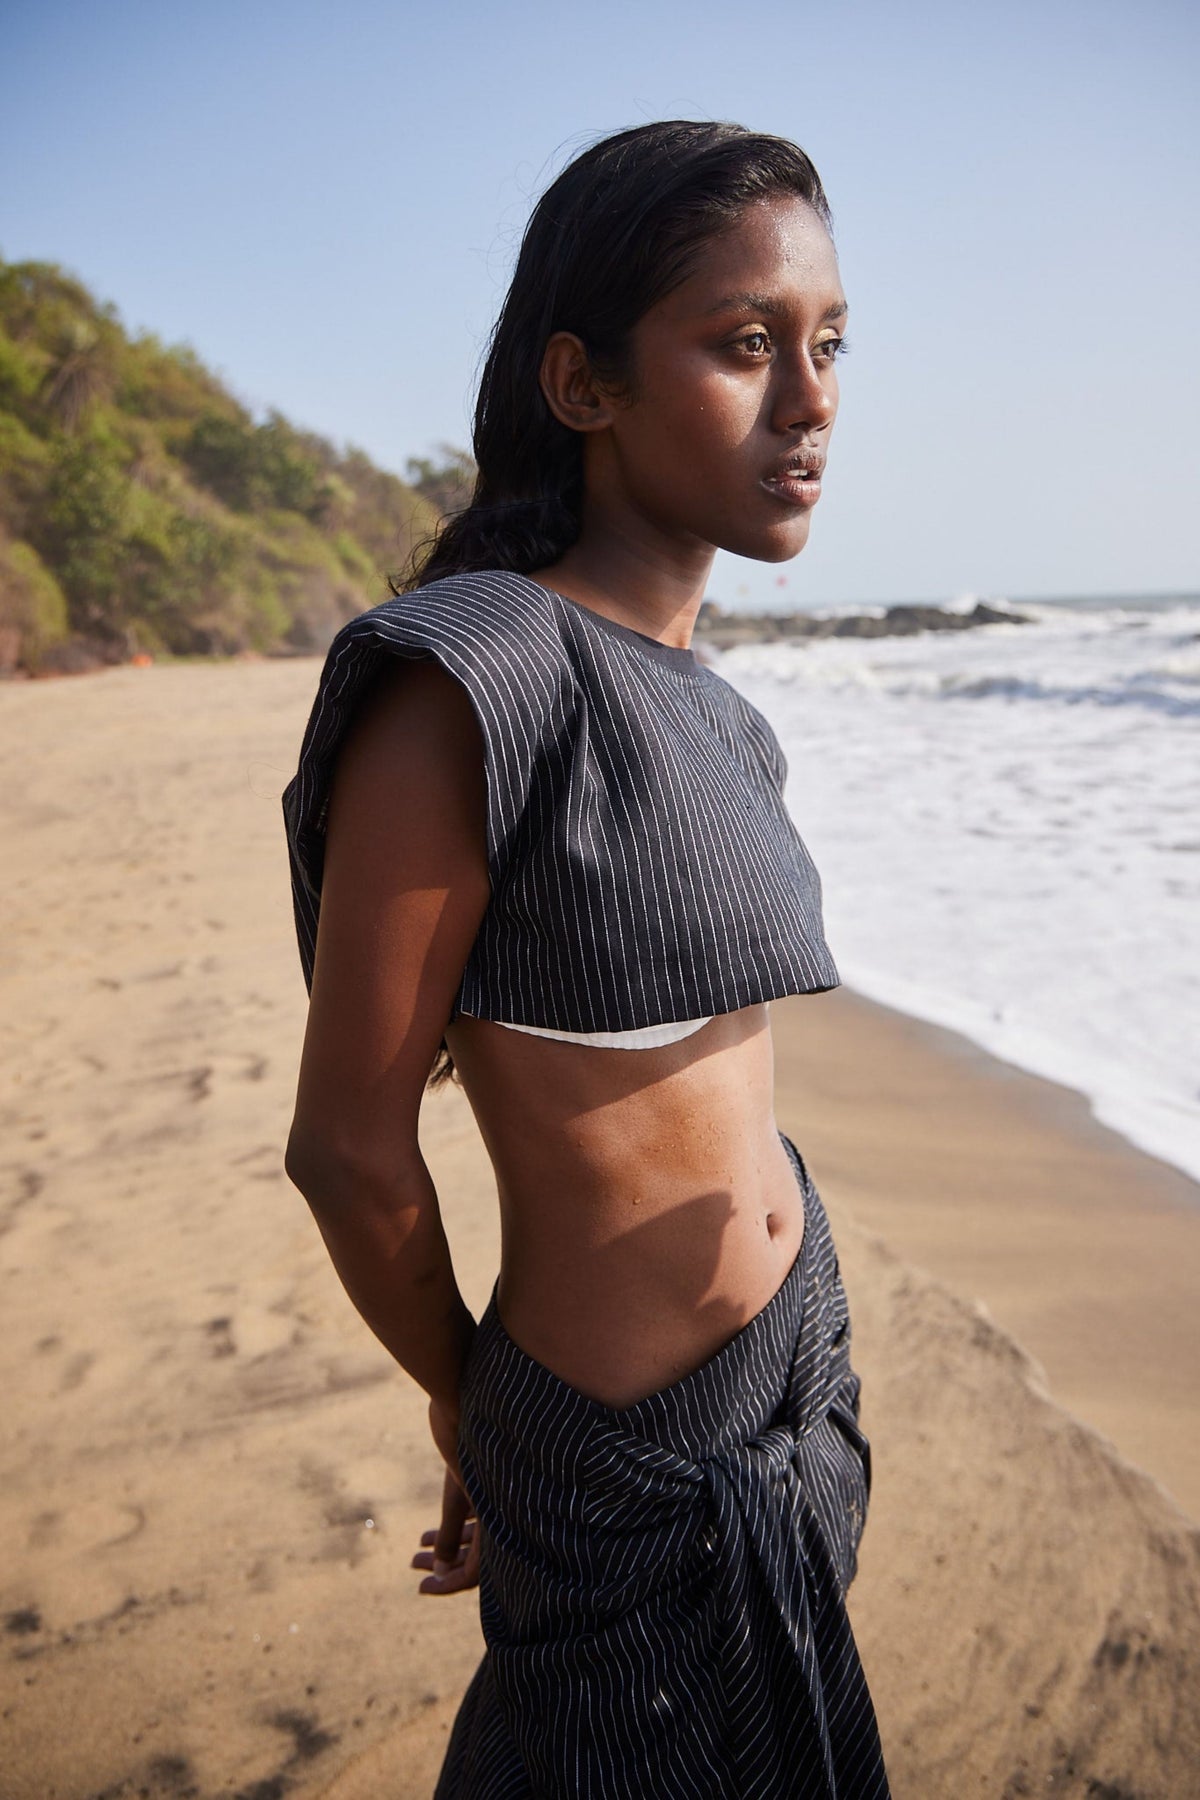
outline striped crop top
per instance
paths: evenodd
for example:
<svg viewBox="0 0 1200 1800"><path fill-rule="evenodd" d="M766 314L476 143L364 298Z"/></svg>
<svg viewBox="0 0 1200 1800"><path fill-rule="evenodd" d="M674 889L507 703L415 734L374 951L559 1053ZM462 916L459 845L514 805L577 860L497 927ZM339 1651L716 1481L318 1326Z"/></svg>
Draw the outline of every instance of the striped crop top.
<svg viewBox="0 0 1200 1800"><path fill-rule="evenodd" d="M452 1013L554 1033L613 1034L696 1021L788 994L824 991L840 979L823 934L819 877L784 804L785 759L767 721L744 697L685 648L665 645L511 571L458 574L388 601L346 624L329 649L294 776L283 796L298 940L306 980L311 984L319 912L325 823L334 759L356 703L388 656L433 657L466 689L480 727L485 760L487 853L491 897L464 969Z"/></svg>

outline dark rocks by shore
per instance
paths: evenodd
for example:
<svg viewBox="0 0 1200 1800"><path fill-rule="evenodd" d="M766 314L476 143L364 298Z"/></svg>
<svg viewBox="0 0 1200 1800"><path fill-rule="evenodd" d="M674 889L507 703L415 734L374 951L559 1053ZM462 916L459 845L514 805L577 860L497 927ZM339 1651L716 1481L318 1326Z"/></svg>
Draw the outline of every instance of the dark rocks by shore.
<svg viewBox="0 0 1200 1800"><path fill-rule="evenodd" d="M912 635L927 631L959 631L992 624L1033 622L1027 615L979 602L968 612L953 611L935 605L899 604L888 607L882 615L861 613L836 616L819 616L802 613L729 613L712 602L704 602L696 622L695 639L721 651L748 643L806 640L833 637L873 638Z"/></svg>

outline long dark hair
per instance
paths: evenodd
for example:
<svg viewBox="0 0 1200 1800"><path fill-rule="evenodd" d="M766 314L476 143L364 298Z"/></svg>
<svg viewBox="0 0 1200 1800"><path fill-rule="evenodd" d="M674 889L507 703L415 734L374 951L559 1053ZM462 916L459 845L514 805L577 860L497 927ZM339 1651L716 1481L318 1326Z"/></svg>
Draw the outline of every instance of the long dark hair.
<svg viewBox="0 0 1200 1800"><path fill-rule="evenodd" d="M580 535L582 501L581 437L554 417L541 391L539 376L546 343L559 330L578 335L597 374L617 388L628 380L630 335L639 318L687 277L701 245L731 226L749 202L782 192L800 196L829 224L829 208L818 174L806 154L788 140L720 122L668 121L635 127L596 142L569 164L540 197L525 231L512 281L490 341L476 402L473 447L478 472L470 505L447 519L393 591L408 592L454 573L490 568L528 573L555 563ZM452 1062L444 1043L429 1080L435 1086L454 1072Z"/></svg>

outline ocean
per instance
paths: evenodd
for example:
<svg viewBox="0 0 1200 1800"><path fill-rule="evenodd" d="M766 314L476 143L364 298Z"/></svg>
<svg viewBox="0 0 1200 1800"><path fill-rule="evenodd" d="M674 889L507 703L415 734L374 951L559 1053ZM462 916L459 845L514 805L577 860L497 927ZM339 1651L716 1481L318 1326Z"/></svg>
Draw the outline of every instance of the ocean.
<svg viewBox="0 0 1200 1800"><path fill-rule="evenodd" d="M823 877L827 935L847 985L911 1014L956 1029L1009 1062L1083 1092L1100 1121L1200 1181L1200 595L1012 604L1035 622L899 638L837 639L741 646L710 659L772 722L789 760L788 805Z"/></svg>

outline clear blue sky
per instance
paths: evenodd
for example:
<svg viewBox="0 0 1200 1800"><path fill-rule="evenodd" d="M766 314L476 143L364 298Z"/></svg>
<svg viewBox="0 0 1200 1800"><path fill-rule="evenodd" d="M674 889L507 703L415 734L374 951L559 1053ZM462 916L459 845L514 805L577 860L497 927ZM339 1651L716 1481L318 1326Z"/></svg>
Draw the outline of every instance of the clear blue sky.
<svg viewBox="0 0 1200 1800"><path fill-rule="evenodd" d="M796 138L814 157L831 197L852 318L834 453L808 551L782 571L719 559L712 592L728 602L816 605L979 592L1016 595L1200 588L1199 8L1189 0L831 4L822 8L659 3L386 5L373 0L206 0L206 5L2 3L0 16L0 252L61 262L119 308L127 324L192 344L253 407L273 407L396 468L441 440L467 442L473 381L532 197L574 149L606 131L656 117L725 117Z"/></svg>

